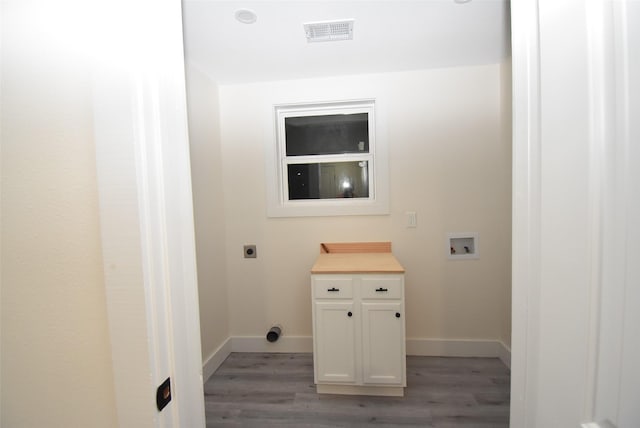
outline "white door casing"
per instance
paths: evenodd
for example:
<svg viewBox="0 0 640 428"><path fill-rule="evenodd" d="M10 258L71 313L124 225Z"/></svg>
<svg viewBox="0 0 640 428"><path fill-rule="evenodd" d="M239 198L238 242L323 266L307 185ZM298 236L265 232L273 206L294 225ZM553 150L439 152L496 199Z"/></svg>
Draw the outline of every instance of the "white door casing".
<svg viewBox="0 0 640 428"><path fill-rule="evenodd" d="M634 243L640 239L640 176L637 171L640 160L638 147L640 107L640 39L636 24L640 18L640 3L632 1L613 2L602 0L576 1L532 0L512 3L513 98L514 155L513 162L513 294L511 427L636 427L640 420L637 398L640 394L640 374L636 364L640 357L640 341L634 327L640 324L637 308L640 301L639 251Z"/></svg>
<svg viewBox="0 0 640 428"><path fill-rule="evenodd" d="M640 409L637 404L640 393L640 339L637 328L640 324L640 251L636 244L640 238L640 144L640 46L640 4L636 1L615 2L593 1L589 3L588 19L595 35L590 41L592 78L595 98L592 113L593 134L602 187L600 204L601 222L600 268L597 287L594 291L594 320L589 351L592 356L590 370L591 381L583 418L594 426L635 427L640 424Z"/></svg>
<svg viewBox="0 0 640 428"><path fill-rule="evenodd" d="M536 0L511 3L512 65L512 113L513 117L512 204L512 314L510 427L533 428L531 412L534 407L538 389L536 374L539 333L535 317L539 314L540 262L540 81L540 60L538 4Z"/></svg>
<svg viewBox="0 0 640 428"><path fill-rule="evenodd" d="M119 426L154 427L196 427L205 425L195 253L190 174L180 0L155 1L111 2L96 7L93 33L94 79L94 115L102 246L118 420ZM171 402L159 413L156 407L156 389L167 377L171 377Z"/></svg>

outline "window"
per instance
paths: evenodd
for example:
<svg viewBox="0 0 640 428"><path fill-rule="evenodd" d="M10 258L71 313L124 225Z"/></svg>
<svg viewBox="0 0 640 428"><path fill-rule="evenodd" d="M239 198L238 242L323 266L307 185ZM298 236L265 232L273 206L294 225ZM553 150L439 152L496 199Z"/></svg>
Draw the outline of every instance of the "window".
<svg viewBox="0 0 640 428"><path fill-rule="evenodd" d="M268 169L270 179L269 188L269 217L366 214L388 214L386 155L376 139L374 100L360 101L297 105L283 105L275 107L276 123L276 140Z"/></svg>

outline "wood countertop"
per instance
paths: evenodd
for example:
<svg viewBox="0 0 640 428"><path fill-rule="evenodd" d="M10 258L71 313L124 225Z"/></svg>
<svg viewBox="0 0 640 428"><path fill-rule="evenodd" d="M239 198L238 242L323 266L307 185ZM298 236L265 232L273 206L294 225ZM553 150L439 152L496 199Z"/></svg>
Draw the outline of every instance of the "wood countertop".
<svg viewBox="0 0 640 428"><path fill-rule="evenodd" d="M382 253L320 253L316 261L311 270L311 274L329 274L352 273L405 273L404 268L390 252Z"/></svg>

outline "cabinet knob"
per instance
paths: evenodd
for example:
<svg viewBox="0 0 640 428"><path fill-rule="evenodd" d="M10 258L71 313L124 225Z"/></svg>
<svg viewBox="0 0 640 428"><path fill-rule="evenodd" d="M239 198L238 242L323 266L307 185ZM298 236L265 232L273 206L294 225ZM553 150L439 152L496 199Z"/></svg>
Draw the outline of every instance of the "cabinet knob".
<svg viewBox="0 0 640 428"><path fill-rule="evenodd" d="M329 292L337 292L340 290L337 288L333 287L329 289L326 290Z"/></svg>
<svg viewBox="0 0 640 428"><path fill-rule="evenodd" d="M348 317L352 317L352 315L353 315L351 311L350 311L347 313Z"/></svg>
<svg viewBox="0 0 640 428"><path fill-rule="evenodd" d="M396 318L400 318L400 316L401 316L399 312L396 312L395 316Z"/></svg>
<svg viewBox="0 0 640 428"><path fill-rule="evenodd" d="M389 290L386 288L380 287L375 290L377 292L386 292Z"/></svg>

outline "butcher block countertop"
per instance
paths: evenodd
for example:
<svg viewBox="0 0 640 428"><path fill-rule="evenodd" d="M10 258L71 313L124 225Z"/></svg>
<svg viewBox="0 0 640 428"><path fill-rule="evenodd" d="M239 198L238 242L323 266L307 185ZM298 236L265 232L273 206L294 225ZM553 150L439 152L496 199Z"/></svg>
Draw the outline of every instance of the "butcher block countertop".
<svg viewBox="0 0 640 428"><path fill-rule="evenodd" d="M388 247L388 252L379 252L384 250L380 249L379 243L372 243L371 252L367 252L367 243L359 243L354 252L331 252L331 249L337 244L321 244L321 252L311 270L311 274L331 274L354 273L404 273L405 271L403 267L393 255L390 251L390 243Z"/></svg>

